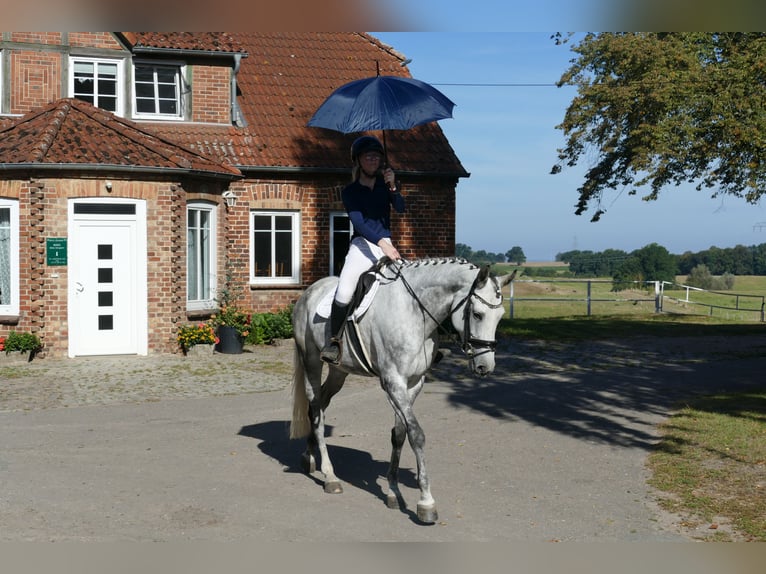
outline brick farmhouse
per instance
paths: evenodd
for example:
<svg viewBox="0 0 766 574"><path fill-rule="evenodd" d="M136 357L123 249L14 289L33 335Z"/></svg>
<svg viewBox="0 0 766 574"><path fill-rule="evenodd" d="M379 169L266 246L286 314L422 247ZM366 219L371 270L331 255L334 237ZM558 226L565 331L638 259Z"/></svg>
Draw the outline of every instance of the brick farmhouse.
<svg viewBox="0 0 766 574"><path fill-rule="evenodd" d="M403 56L367 33L148 33L1 32L0 37L0 337L14 330L35 333L43 340L45 355L57 357L115 354L153 354L178 352L176 335L179 325L208 318L218 307L223 293L235 294L237 305L251 312L278 311L295 301L307 285L340 269L351 232L339 195L350 178L349 144L358 136L305 126L316 109L334 89L347 82L377 74L409 76ZM437 123L408 130L385 132L388 154L408 203L408 213L394 217L393 227L400 251L407 259L455 254L455 196L458 179L468 176Z"/></svg>

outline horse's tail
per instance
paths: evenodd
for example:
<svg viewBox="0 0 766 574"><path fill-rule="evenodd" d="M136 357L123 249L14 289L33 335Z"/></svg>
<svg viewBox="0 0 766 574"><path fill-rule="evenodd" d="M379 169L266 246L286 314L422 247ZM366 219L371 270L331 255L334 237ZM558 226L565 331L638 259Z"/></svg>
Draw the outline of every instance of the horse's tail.
<svg viewBox="0 0 766 574"><path fill-rule="evenodd" d="M304 366L300 350L296 344L294 355L294 369L292 387L293 407L292 418L290 426L290 439L302 438L308 436L311 428L308 412L308 400L306 391L305 374Z"/></svg>

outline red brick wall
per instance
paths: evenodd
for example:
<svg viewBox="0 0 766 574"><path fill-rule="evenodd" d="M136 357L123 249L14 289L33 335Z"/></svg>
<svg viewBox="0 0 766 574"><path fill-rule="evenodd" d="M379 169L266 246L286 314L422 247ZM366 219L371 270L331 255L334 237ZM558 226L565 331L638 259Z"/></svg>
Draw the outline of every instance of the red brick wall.
<svg viewBox="0 0 766 574"><path fill-rule="evenodd" d="M330 247L329 212L344 210L340 195L348 180L328 178L308 181L286 179L242 182L232 185L239 197L237 206L226 214L229 234L228 253L240 285L249 285L249 212L254 209L288 209L301 211L301 285L282 288L250 286L248 296L242 296L241 304L255 312L270 312L277 311L294 302L306 286L327 275ZM407 204L407 214L392 214L392 231L397 247L405 258L437 257L454 255L455 187L445 188L436 180L424 180L411 183L404 183L403 190Z"/></svg>
<svg viewBox="0 0 766 574"><path fill-rule="evenodd" d="M12 51L10 55L10 113L15 114L23 114L62 97L61 92L61 54L52 52L33 51Z"/></svg>
<svg viewBox="0 0 766 574"><path fill-rule="evenodd" d="M122 46L114 37L111 32L68 32L69 45L74 46L93 47L102 49L123 50Z"/></svg>
<svg viewBox="0 0 766 574"><path fill-rule="evenodd" d="M63 33L59 32L10 32L10 40L14 42L25 43L32 43L54 45L60 45L63 40Z"/></svg>
<svg viewBox="0 0 766 574"><path fill-rule="evenodd" d="M230 86L231 68L219 66L209 66L195 65L192 69L192 121L223 124L231 124L231 112L230 108L231 98L231 90Z"/></svg>

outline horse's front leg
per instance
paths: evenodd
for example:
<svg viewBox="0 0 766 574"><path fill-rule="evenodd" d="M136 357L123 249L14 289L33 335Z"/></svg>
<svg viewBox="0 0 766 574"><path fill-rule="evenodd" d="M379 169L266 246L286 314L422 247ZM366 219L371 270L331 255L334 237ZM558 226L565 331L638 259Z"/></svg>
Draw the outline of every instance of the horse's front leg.
<svg viewBox="0 0 766 574"><path fill-rule="evenodd" d="M405 422L399 415L396 407L389 397L395 414L394 426L391 431L391 439L392 449L389 468L387 473L388 491L386 497L386 503L389 508L395 509L399 509L406 506L400 491L398 478L402 448L407 434L407 430ZM410 404L413 404L422 389L425 378L423 375L418 381L408 392Z"/></svg>
<svg viewBox="0 0 766 574"><path fill-rule="evenodd" d="M413 411L413 403L422 388L423 377L409 390L405 380L383 382L383 386L394 409L397 419L396 425L392 433L392 442L393 446L391 464L389 471L389 493L386 501L390 505L391 496L397 497L398 491L398 467L403 439L397 435L397 428L401 419L407 437L415 455L417 466L417 478L420 490L420 498L417 504L417 517L423 522L434 522L439 519L435 503L430 490L430 481L427 474L424 451L425 447L425 435ZM402 441L397 449L398 440Z"/></svg>

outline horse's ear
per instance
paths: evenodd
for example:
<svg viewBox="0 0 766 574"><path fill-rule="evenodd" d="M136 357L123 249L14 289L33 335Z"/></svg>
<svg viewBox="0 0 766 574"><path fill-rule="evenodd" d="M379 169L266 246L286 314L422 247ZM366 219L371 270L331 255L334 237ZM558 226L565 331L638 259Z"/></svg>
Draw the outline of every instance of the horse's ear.
<svg viewBox="0 0 766 574"><path fill-rule="evenodd" d="M481 267L478 275L476 279L476 284L477 288L481 288L485 284L487 280L490 275L490 264L486 264Z"/></svg>
<svg viewBox="0 0 766 574"><path fill-rule="evenodd" d="M513 273L507 274L498 278L501 287L506 285L513 281L517 273L517 269L512 272Z"/></svg>

